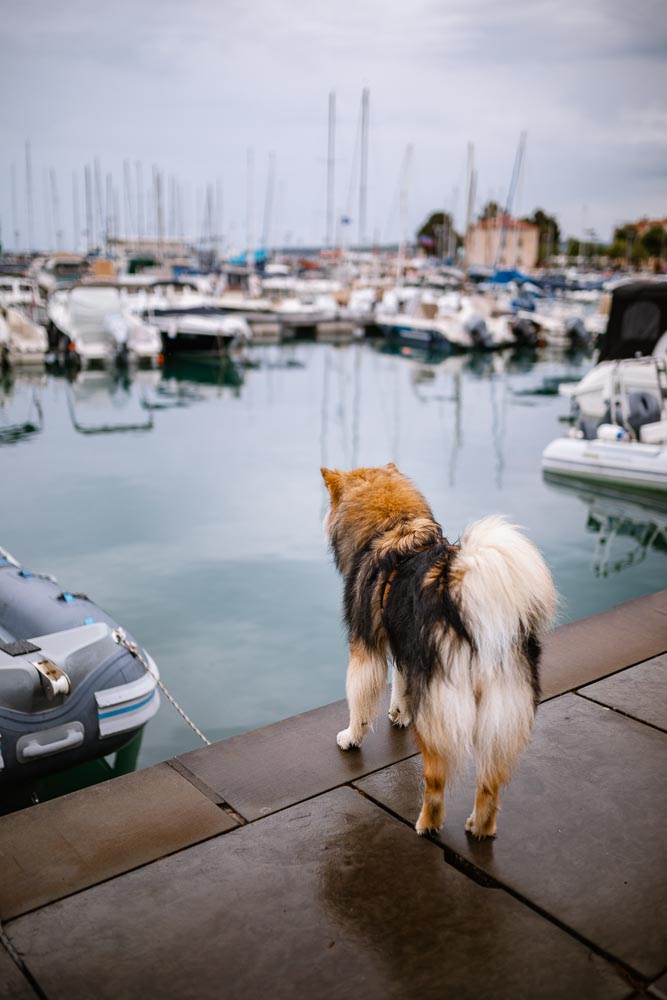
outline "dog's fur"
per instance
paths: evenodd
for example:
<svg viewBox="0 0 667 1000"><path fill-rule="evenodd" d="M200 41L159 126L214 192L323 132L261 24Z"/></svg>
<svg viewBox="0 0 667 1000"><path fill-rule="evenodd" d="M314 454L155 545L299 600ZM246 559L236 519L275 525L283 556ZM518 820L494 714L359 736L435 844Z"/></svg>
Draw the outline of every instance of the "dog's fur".
<svg viewBox="0 0 667 1000"><path fill-rule="evenodd" d="M405 727L412 721L423 760L425 792L416 832L440 829L444 816L444 791L447 780L456 772L469 749L474 753L478 770L474 809L465 826L477 838L495 835L500 786L508 782L515 763L530 739L539 694L540 638L555 616L556 596L551 577L539 552L518 530L500 517L488 517L470 526L457 545L447 542L423 495L392 463L382 468L361 468L346 472L321 469L332 502L325 522L336 564L345 581L344 610L350 648L346 690L350 713L349 727L336 736L340 749L359 747L377 712L386 681L388 652L394 664L389 717L394 724Z"/></svg>

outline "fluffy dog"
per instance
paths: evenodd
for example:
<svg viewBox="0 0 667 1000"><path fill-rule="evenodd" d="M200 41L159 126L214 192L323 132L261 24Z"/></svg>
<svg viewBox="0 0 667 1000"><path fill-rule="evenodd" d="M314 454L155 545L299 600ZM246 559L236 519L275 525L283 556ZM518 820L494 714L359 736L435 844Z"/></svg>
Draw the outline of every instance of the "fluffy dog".
<svg viewBox="0 0 667 1000"><path fill-rule="evenodd" d="M513 767L530 739L539 695L540 638L555 616L556 598L551 576L539 552L515 527L495 515L471 524L457 545L444 537L423 495L392 463L382 468L361 468L346 472L321 469L331 500L325 524L337 568L345 579L344 614L351 648L345 688L350 712L349 727L337 734L340 749L359 747L378 710L387 679L387 656L390 652L394 664L389 719L399 727L412 722L422 756L425 790L416 830L420 834L441 828L444 817L444 788L469 750L474 753L477 767L476 797L465 828L478 839L495 835L500 787L509 781Z"/></svg>

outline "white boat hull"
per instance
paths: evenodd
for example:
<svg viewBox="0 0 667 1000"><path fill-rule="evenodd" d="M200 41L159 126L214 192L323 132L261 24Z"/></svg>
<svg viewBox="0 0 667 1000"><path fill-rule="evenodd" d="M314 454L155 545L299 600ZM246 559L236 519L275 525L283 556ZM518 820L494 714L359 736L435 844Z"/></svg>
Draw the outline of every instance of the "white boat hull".
<svg viewBox="0 0 667 1000"><path fill-rule="evenodd" d="M551 442L543 452L542 461L543 470L565 476L617 483L629 486L662 490L667 490L667 446L647 444L633 441L616 441L590 440L562 437Z"/></svg>

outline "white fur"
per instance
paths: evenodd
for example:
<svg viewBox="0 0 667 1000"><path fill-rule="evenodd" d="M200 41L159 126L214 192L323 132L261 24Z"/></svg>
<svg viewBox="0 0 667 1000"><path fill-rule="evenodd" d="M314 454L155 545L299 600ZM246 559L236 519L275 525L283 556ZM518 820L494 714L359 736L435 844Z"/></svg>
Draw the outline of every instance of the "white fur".
<svg viewBox="0 0 667 1000"><path fill-rule="evenodd" d="M394 725L403 728L409 726L411 719L411 714L408 696L407 695L407 686L405 676L393 666L392 671L392 683L389 716L389 718Z"/></svg>
<svg viewBox="0 0 667 1000"><path fill-rule="evenodd" d="M387 666L386 653L380 652L372 656L363 656L351 650L346 679L346 692L350 713L349 727L337 734L337 743L342 750L360 746L365 734L377 715L382 694L386 686L387 674Z"/></svg>

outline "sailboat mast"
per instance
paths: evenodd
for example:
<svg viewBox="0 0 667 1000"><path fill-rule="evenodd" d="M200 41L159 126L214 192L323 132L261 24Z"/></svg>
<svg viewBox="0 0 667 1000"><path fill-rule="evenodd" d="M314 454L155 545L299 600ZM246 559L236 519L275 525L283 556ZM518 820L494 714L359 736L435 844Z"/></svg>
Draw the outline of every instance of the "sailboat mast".
<svg viewBox="0 0 667 1000"><path fill-rule="evenodd" d="M15 251L20 249L20 233L18 225L17 189L16 176L16 164L12 161L11 168L11 188L12 210L13 235L14 249Z"/></svg>
<svg viewBox="0 0 667 1000"><path fill-rule="evenodd" d="M34 250L34 238L33 223L34 219L33 212L33 192L32 173L31 152L30 141L26 139L25 150L26 179L27 215L27 224L28 250Z"/></svg>
<svg viewBox="0 0 667 1000"><path fill-rule="evenodd" d="M326 238L326 244L329 248L333 246L334 234L334 199L335 167L335 137L336 99L335 94L332 90L329 95L328 124L327 182Z"/></svg>
<svg viewBox="0 0 667 1000"><path fill-rule="evenodd" d="M364 246L366 242L367 183L368 157L369 108L369 88L365 87L362 93L361 139L360 179L359 202L359 246Z"/></svg>

